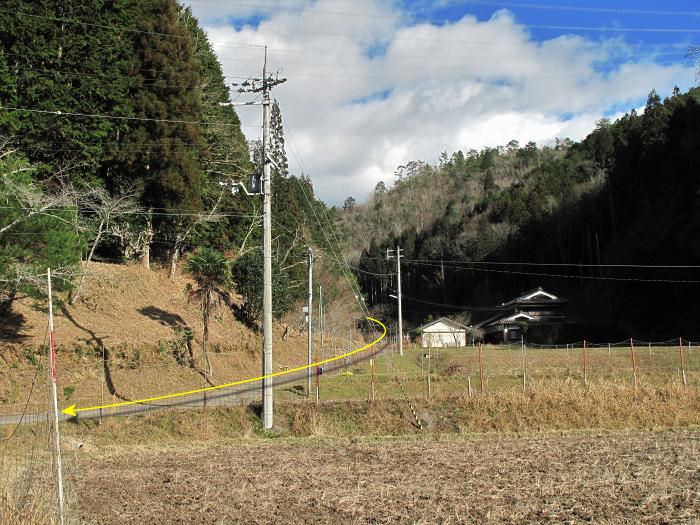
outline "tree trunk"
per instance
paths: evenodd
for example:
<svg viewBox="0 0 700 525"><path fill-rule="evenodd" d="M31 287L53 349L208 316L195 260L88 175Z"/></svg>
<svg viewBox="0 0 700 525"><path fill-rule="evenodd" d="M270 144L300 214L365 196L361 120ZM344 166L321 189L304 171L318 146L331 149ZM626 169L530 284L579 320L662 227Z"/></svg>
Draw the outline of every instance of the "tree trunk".
<svg viewBox="0 0 700 525"><path fill-rule="evenodd" d="M175 246L171 253L170 264L169 279L173 281L176 275L177 266L179 259L180 249L178 240L176 241Z"/></svg>
<svg viewBox="0 0 700 525"><path fill-rule="evenodd" d="M150 269L150 246L153 236L152 217L151 213L153 209L150 209L148 214L147 227L144 238L144 246L142 254L141 261L142 266L146 269Z"/></svg>
<svg viewBox="0 0 700 525"><path fill-rule="evenodd" d="M88 268L90 264L95 251L96 247L100 241L103 232L104 222L105 221L101 221L98 230L97 234L87 258L83 270L78 287L77 287L75 295L70 298L69 304L73 305L77 301L80 296Z"/></svg>

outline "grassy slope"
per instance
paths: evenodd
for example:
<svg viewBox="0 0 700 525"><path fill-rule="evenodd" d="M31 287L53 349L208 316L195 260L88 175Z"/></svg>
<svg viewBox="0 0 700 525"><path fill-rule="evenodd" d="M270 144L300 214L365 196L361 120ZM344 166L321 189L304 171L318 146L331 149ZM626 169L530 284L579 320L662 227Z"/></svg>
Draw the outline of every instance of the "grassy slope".
<svg viewBox="0 0 700 525"><path fill-rule="evenodd" d="M203 387L202 375L197 370L177 364L174 352L187 352L178 329L189 327L195 335L192 347L196 368L202 369L200 341L202 331L201 318L197 305L187 303L183 290L189 279L179 274L172 282L163 269L145 270L137 265L116 265L96 263L92 265L83 296L74 306L66 305L55 308L55 329L58 358L58 378L61 401L95 400L100 398L103 373L102 360L102 346L106 349L114 384L119 394L130 398L149 397L156 394ZM26 298L17 302L13 312L22 318L18 336L0 342L0 403L17 403L24 400L36 369L34 364L45 362L46 358L38 349L45 341L47 315L45 306ZM214 365L214 381L218 384L232 378L245 378L260 371L261 335L237 320L230 310L223 308L214 315L210 325L211 354ZM284 324L275 322L274 329L276 347L275 366L301 365L306 355L306 337L293 329L283 342ZM72 395L63 395L63 388L73 389Z"/></svg>

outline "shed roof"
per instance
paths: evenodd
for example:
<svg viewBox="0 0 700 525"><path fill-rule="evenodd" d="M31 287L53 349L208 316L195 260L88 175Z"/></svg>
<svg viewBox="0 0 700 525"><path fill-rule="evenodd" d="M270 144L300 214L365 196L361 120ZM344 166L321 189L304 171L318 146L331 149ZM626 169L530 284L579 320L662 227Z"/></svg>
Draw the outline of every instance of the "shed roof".
<svg viewBox="0 0 700 525"><path fill-rule="evenodd" d="M418 329L425 331L428 328L441 322L453 328L463 330L467 328L466 326L456 321L450 319L446 317L441 317L441 318L421 326Z"/></svg>

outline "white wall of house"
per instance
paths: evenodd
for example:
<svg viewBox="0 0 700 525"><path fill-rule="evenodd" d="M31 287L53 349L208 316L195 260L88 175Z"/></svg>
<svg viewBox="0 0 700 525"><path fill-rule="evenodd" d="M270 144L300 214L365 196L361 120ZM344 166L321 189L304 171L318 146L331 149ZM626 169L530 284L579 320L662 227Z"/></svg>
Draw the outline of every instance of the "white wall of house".
<svg viewBox="0 0 700 525"><path fill-rule="evenodd" d="M466 346L466 331L450 326L443 322L439 322L423 330L422 339L422 347L425 348L429 347L434 348Z"/></svg>

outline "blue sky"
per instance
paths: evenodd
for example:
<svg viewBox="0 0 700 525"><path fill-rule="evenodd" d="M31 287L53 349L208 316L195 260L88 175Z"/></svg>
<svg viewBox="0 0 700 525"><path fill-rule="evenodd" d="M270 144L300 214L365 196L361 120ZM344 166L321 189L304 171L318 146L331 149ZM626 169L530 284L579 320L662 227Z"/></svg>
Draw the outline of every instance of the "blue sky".
<svg viewBox="0 0 700 525"><path fill-rule="evenodd" d="M269 47L268 66L271 71L279 70L290 80L275 90L288 132L287 151L293 171L309 173L319 195L330 204L340 204L348 194L362 200L380 179L391 185L396 167L412 160L435 162L442 151L468 150L505 144L512 139L548 144L556 138L582 139L601 117L616 118L633 108L640 109L652 88L667 97L676 84L684 91L696 84L693 65L685 56L689 45L700 45L700 1L558 0L464 1L378 0L242 0L234 2L190 0L195 14L203 23L230 79L259 75L263 44ZM253 139L260 116L252 106L238 112Z"/></svg>
<svg viewBox="0 0 700 525"><path fill-rule="evenodd" d="M644 51L661 51L669 54L659 58L665 60L682 60L688 45L695 44L700 45L700 3L696 0L679 0L668 2L644 0L617 0L613 2L598 2L590 0L541 0L525 1L517 0L502 2L489 0L477 1L431 2L406 0L398 3L411 14L414 21L428 21L434 24L453 22L468 14L476 17L481 21L489 20L498 9L507 9L515 15L517 22L527 26L534 40L540 42L564 34L580 35L594 41L618 37ZM558 29L562 27L571 28L606 28L606 31L579 29ZM615 30L616 28L639 29L630 31ZM540 26L553 26L548 29Z"/></svg>

